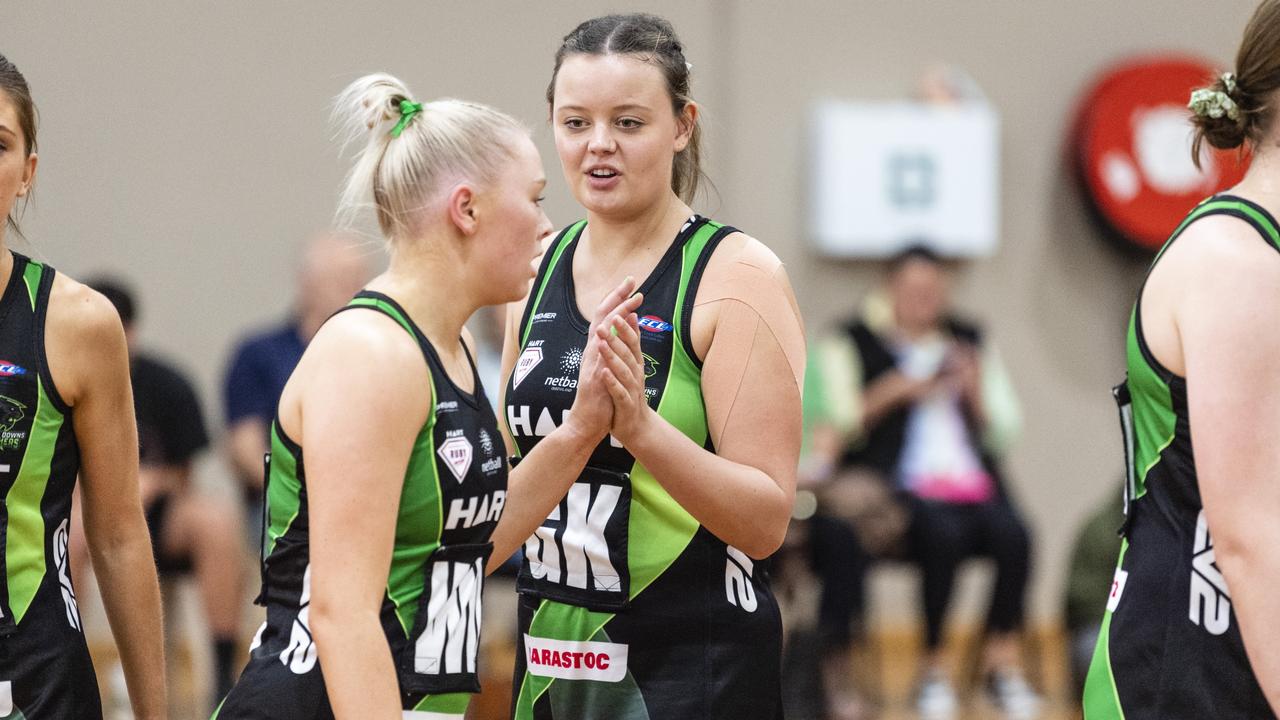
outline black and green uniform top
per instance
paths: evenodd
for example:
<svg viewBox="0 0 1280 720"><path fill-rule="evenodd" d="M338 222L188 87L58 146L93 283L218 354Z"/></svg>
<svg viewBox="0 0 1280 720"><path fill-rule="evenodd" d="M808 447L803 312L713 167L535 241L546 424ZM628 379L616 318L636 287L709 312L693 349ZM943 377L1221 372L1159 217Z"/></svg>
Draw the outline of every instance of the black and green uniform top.
<svg viewBox="0 0 1280 720"><path fill-rule="evenodd" d="M1145 340L1141 320L1141 289L1131 317L1127 338L1127 379L1115 389L1124 428L1127 470L1124 539L1099 640L1086 683L1084 702L1087 720L1168 720L1176 718L1274 718L1248 662L1226 581L1216 565L1214 548L1198 485L1192 443L1186 379L1168 370L1155 358ZM1192 211L1173 234L1151 267L1192 222L1210 215L1230 215L1251 224L1265 242L1280 250L1280 230L1271 215L1252 202L1227 194L1208 198Z"/></svg>
<svg viewBox="0 0 1280 720"><path fill-rule="evenodd" d="M45 321L55 270L14 252L14 267L0 299L0 485L4 500L0 521L0 539L3 543L0 595L0 716L34 720L102 717L97 685L83 635L68 563L68 545L72 491L80 468L80 454L72 423L72 411L58 394L49 371L45 348Z"/></svg>
<svg viewBox="0 0 1280 720"><path fill-rule="evenodd" d="M594 451L584 472L527 543L517 587L520 593L520 631L513 701L515 719L683 719L780 717L780 620L764 566L714 536L669 495L656 478L612 438L606 438ZM560 424L572 405L590 323L580 312L574 289L573 259L585 221L563 230L548 248L519 329L520 351L506 391L505 420L520 453L527 453ZM719 241L737 230L695 216L686 223L639 291L645 295L639 318L648 401L658 414L698 444L712 451L700 382L702 369L688 335L693 303L701 277Z"/></svg>
<svg viewBox="0 0 1280 720"><path fill-rule="evenodd" d="M363 290L343 310L362 308L389 315L418 341L428 368L434 409L417 435L407 466L396 520L392 560L382 604L381 621L396 667L406 718L462 718L471 694L478 691L477 658L481 617L481 593L486 561L493 547L489 540L504 508L507 484L506 461L496 418L472 364L475 393L465 393L449 378L434 348L404 310L387 295ZM258 602L267 607L267 619L254 644L249 665L215 718L287 718L291 720L332 717L309 625L309 606L311 582L307 484L304 448L286 434L278 419L273 425L267 467L262 583Z"/></svg>

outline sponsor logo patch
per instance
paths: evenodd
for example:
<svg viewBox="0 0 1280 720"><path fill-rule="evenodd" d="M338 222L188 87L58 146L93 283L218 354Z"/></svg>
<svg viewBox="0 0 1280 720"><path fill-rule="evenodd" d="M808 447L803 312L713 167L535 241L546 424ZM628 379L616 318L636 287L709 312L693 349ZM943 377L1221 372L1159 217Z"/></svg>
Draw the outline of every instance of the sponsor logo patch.
<svg viewBox="0 0 1280 720"><path fill-rule="evenodd" d="M664 333L673 331L673 326L657 316L653 315L647 315L639 318L638 322L639 328L644 331L652 333Z"/></svg>
<svg viewBox="0 0 1280 720"><path fill-rule="evenodd" d="M471 465L473 457L473 448L471 442L462 435L462 431L449 431L449 436L438 448L438 455L442 458L452 474L459 483L463 481Z"/></svg>
<svg viewBox="0 0 1280 720"><path fill-rule="evenodd" d="M654 377L657 374L659 367L658 361L646 353L642 353L644 364L644 373L646 379Z"/></svg>
<svg viewBox="0 0 1280 720"><path fill-rule="evenodd" d="M571 642L532 637L525 633L524 638L528 673L538 676L574 680L593 680L603 682L618 682L625 677L627 670L628 645L623 644L596 642Z"/></svg>
<svg viewBox="0 0 1280 720"><path fill-rule="evenodd" d="M467 498L456 498L451 501L445 524L447 530L471 528L484 522L495 522L499 520L505 503L506 491L498 490L491 494L483 496L474 496ZM501 458L494 458L497 462L501 463Z"/></svg>
<svg viewBox="0 0 1280 720"><path fill-rule="evenodd" d="M7 360L0 360L0 376L5 377L19 376L27 374L27 370Z"/></svg>
<svg viewBox="0 0 1280 720"><path fill-rule="evenodd" d="M1107 612L1114 612L1117 608L1127 583L1128 573L1117 567L1114 577L1107 603Z"/></svg>
<svg viewBox="0 0 1280 720"><path fill-rule="evenodd" d="M25 416L26 405L6 396L0 396L0 450L9 450L18 448L22 442L26 439L27 433L22 431L15 431L14 428Z"/></svg>
<svg viewBox="0 0 1280 720"><path fill-rule="evenodd" d="M543 359L542 349L540 345L527 347L518 359L513 374L512 388L516 388Z"/></svg>

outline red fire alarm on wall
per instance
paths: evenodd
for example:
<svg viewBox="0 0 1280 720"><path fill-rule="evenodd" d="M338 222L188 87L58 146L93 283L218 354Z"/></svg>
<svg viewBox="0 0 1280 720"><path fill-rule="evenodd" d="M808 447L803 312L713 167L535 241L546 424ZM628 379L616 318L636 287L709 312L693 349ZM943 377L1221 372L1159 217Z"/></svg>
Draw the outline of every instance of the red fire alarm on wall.
<svg viewBox="0 0 1280 720"><path fill-rule="evenodd" d="M1201 169L1196 168L1191 156L1192 128L1187 104L1192 90L1209 84L1222 70L1203 60L1179 56L1147 56L1121 62L1104 71L1081 101L1073 135L1072 152L1086 196L1111 235L1130 247L1150 254L1158 250L1185 215L1203 198L1238 183L1247 168L1248 157L1239 151L1219 151L1204 143L1201 152Z"/></svg>

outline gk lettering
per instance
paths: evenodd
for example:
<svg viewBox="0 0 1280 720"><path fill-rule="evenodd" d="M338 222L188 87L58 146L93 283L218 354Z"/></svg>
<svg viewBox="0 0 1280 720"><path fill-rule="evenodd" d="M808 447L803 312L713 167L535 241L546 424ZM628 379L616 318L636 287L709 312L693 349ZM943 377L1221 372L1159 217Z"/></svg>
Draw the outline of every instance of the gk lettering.
<svg viewBox="0 0 1280 720"><path fill-rule="evenodd" d="M525 544L532 577L583 589L588 589L588 570L592 579L592 589L611 592L622 592L619 576L610 559L605 533L608 522L618 505L622 488L609 485L600 485L595 500L591 503L591 485L576 482L570 489L564 502L552 510L547 521L560 526L562 506L564 510L562 531L557 539L557 527L543 524ZM565 559L564 567L559 566L562 551Z"/></svg>

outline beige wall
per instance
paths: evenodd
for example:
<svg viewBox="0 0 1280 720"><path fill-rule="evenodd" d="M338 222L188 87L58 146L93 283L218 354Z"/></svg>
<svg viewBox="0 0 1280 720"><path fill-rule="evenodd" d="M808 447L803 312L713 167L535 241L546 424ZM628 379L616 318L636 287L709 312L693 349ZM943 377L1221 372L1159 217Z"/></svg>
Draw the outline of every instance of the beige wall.
<svg viewBox="0 0 1280 720"><path fill-rule="evenodd" d="M493 103L531 121L553 181L547 208L558 225L578 217L560 179L541 100L557 41L581 19L623 6L578 1L542 3L393 1L312 7L301 2L21 3L7 10L0 32L0 48L27 74L42 113L40 174L36 201L26 216L27 249L74 275L113 269L135 279L141 297L144 340L189 367L205 392L212 420L221 412L216 389L230 343L242 329L270 323L287 311L296 243L328 222L344 167L330 138L326 104L345 82L372 69L397 73L424 97L451 95ZM1002 116L1002 240L997 256L965 273L958 287L962 306L987 323L1006 356L1027 411L1026 435L1010 459L1014 485L1038 534L1034 610L1053 613L1072 527L1113 488L1122 465L1108 387L1122 376L1122 330L1142 265L1103 246L1084 214L1061 159L1069 112L1093 73L1115 58L1142 51L1177 49L1229 63L1253 0L1134 0L1130 2L1018 0L975 2L899 1L663 2L646 6L676 22L695 67L695 93L704 105L712 175L721 196L708 210L768 242L788 264L812 333L846 311L873 276L868 268L814 258L804 235L804 127L808 104L817 97L898 99L908 93L923 67L940 59L966 68L986 91Z"/></svg>

